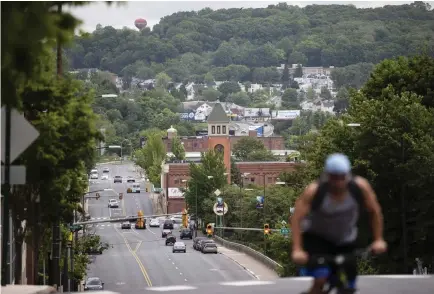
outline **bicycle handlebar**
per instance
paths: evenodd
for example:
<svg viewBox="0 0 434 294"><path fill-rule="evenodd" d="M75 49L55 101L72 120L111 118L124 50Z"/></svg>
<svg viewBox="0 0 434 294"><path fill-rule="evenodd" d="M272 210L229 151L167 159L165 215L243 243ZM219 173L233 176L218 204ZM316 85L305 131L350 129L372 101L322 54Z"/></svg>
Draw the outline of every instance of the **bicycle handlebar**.
<svg viewBox="0 0 434 294"><path fill-rule="evenodd" d="M307 264L313 266L332 264L340 266L341 265L345 264L346 262L355 260L358 257L366 258L370 256L372 253L370 246L369 248L358 249L351 253L334 255L328 254L317 254L310 256Z"/></svg>

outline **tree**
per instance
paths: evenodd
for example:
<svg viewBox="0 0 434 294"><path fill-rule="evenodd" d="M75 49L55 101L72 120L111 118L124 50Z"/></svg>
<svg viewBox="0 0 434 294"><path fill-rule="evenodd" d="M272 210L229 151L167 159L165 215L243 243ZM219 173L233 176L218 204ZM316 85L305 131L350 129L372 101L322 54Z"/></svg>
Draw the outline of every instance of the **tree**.
<svg viewBox="0 0 434 294"><path fill-rule="evenodd" d="M319 96L324 100L332 100L333 98L331 93L329 89L325 86L323 86L322 88L321 86L321 91Z"/></svg>
<svg viewBox="0 0 434 294"><path fill-rule="evenodd" d="M262 142L256 138L250 137L243 137L237 141L234 145L232 149L233 154L236 160L243 161L265 161L274 159L274 157L269 150L267 150Z"/></svg>
<svg viewBox="0 0 434 294"><path fill-rule="evenodd" d="M202 91L202 95L201 95L205 101L215 101L221 97L222 93L217 90L216 90L212 88L207 88Z"/></svg>
<svg viewBox="0 0 434 294"><path fill-rule="evenodd" d="M224 173L227 171L223 161L222 153L211 150L201 154L201 164L190 163L190 179L188 182L188 188L185 194L185 200L189 208L194 208L196 211L196 203L198 204L197 208L198 216L202 219L206 219L210 220L212 213L209 209L215 202L215 195L213 194L216 189L221 189L226 183L227 179Z"/></svg>
<svg viewBox="0 0 434 294"><path fill-rule="evenodd" d="M309 87L306 94L306 97L308 101L312 101L316 99L317 98L317 94L316 93L313 89L312 87Z"/></svg>
<svg viewBox="0 0 434 294"><path fill-rule="evenodd" d="M337 94L336 97L334 109L334 112L341 114L345 112L349 106L349 99L350 95L348 91L345 87L343 87L339 89Z"/></svg>
<svg viewBox="0 0 434 294"><path fill-rule="evenodd" d="M161 166L163 162L166 158L166 152L164 144L162 138L162 132L154 131L147 134L147 142L145 146L141 149L136 150L134 156L136 159L136 164L145 170L148 177L155 187L159 187L161 184L160 176L161 178Z"/></svg>
<svg viewBox="0 0 434 294"><path fill-rule="evenodd" d="M171 80L170 76L163 72L162 72L158 74L155 79L156 81L155 80L156 87L163 89L167 89Z"/></svg>
<svg viewBox="0 0 434 294"><path fill-rule="evenodd" d="M241 91L241 89L237 82L223 82L218 88L218 92L219 90L222 94L220 98L223 101L225 101L226 97L231 94L236 93Z"/></svg>
<svg viewBox="0 0 434 294"><path fill-rule="evenodd" d="M286 109L299 109L300 107L300 102L298 99L298 94L297 90L290 88L288 89L286 89L282 96L282 107L284 107Z"/></svg>
<svg viewBox="0 0 434 294"><path fill-rule="evenodd" d="M288 65L289 64L285 63L281 79L282 83L282 90L286 90L290 84L290 75Z"/></svg>
<svg viewBox="0 0 434 294"><path fill-rule="evenodd" d="M231 102L241 106L248 106L251 102L251 100L247 93L241 91L241 92L234 93L229 95L226 99L226 102Z"/></svg>
<svg viewBox="0 0 434 294"><path fill-rule="evenodd" d="M172 140L171 152L172 152L177 160L184 160L185 158L185 150L183 145L179 137L174 137Z"/></svg>
<svg viewBox="0 0 434 294"><path fill-rule="evenodd" d="M303 68L301 64L297 64L297 68L296 66L293 76L297 78L300 77L304 76L303 75Z"/></svg>

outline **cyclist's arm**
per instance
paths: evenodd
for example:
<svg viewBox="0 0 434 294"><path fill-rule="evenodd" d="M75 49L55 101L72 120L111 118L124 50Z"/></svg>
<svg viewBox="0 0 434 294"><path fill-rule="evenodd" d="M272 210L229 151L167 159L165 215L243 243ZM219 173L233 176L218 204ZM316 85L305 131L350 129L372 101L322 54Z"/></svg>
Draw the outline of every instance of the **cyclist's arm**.
<svg viewBox="0 0 434 294"><path fill-rule="evenodd" d="M383 216L381 207L377 199L377 197L373 189L367 180L361 177L356 177L356 181L363 193L366 208L370 214L372 230L373 234L374 240L379 240L383 239Z"/></svg>
<svg viewBox="0 0 434 294"><path fill-rule="evenodd" d="M318 187L317 183L313 183L306 187L306 188L302 194L297 200L295 204L294 214L291 218L292 238L293 250L302 250L302 243L301 228L300 224L303 218L310 212L311 204L313 198L315 194Z"/></svg>

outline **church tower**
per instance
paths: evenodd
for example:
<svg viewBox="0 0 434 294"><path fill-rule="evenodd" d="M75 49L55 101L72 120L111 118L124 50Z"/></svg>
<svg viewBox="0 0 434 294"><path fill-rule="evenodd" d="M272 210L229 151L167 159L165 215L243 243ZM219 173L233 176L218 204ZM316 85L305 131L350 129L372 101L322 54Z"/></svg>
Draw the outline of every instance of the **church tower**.
<svg viewBox="0 0 434 294"><path fill-rule="evenodd" d="M208 117L207 124L208 122L208 148L213 149L217 151L223 152L224 163L226 167L227 177L229 185L230 183L231 159L231 149L229 135L229 129L230 119L224 110L222 105L218 101L214 106L211 112Z"/></svg>

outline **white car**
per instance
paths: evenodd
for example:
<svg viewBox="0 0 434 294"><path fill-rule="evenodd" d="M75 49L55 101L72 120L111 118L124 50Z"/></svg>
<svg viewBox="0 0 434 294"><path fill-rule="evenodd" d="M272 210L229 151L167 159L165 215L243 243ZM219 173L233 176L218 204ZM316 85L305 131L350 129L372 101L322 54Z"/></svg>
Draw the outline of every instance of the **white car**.
<svg viewBox="0 0 434 294"><path fill-rule="evenodd" d="M103 174L101 177L101 180L108 180L108 175L107 174Z"/></svg>
<svg viewBox="0 0 434 294"><path fill-rule="evenodd" d="M182 252L186 253L186 246L184 242L175 242L174 246L173 244L173 249L172 251L173 253L178 252Z"/></svg>
<svg viewBox="0 0 434 294"><path fill-rule="evenodd" d="M171 219L173 223L182 223L182 215L174 215L169 219Z"/></svg>
<svg viewBox="0 0 434 294"><path fill-rule="evenodd" d="M93 173L90 175L90 179L98 179L98 173Z"/></svg>
<svg viewBox="0 0 434 294"><path fill-rule="evenodd" d="M119 204L117 200L115 199L110 199L108 205L109 208L118 208L119 206Z"/></svg>
<svg viewBox="0 0 434 294"><path fill-rule="evenodd" d="M155 219L151 219L149 225L151 227L160 227L160 223L159 219L153 218Z"/></svg>
<svg viewBox="0 0 434 294"><path fill-rule="evenodd" d="M140 193L141 191L141 189L140 184L132 184L129 188L131 189L131 193Z"/></svg>

